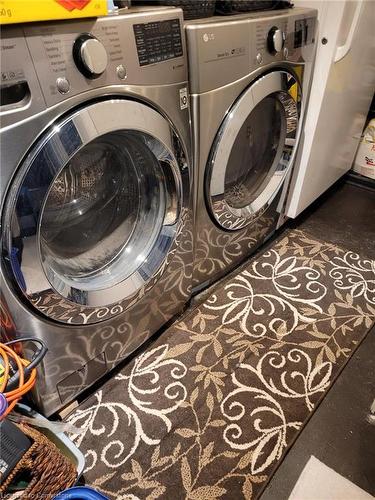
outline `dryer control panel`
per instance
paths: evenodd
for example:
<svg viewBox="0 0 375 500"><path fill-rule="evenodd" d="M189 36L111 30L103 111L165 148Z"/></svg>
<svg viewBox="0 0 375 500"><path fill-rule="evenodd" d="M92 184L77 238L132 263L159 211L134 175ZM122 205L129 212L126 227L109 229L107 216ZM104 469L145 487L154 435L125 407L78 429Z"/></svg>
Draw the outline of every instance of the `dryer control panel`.
<svg viewBox="0 0 375 500"><path fill-rule="evenodd" d="M220 20L216 17L204 21L200 20L186 22L185 27L187 36L191 93L201 93L225 86L260 70L265 70L265 66L281 63L297 63L312 62L314 53L315 30L317 11L313 9L301 8L237 15L229 19Z"/></svg>
<svg viewBox="0 0 375 500"><path fill-rule="evenodd" d="M315 17L309 17L307 18L298 19L295 21L294 32L294 48L299 48L305 45L312 43L315 35Z"/></svg>

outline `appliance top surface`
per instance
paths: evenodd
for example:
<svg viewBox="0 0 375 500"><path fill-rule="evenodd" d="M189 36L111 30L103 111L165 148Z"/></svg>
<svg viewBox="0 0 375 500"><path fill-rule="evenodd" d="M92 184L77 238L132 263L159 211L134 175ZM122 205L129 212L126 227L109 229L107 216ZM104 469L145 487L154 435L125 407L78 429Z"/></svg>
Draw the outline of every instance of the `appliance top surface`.
<svg viewBox="0 0 375 500"><path fill-rule="evenodd" d="M185 28L192 29L202 28L208 25L219 25L232 23L239 23L251 21L256 23L264 20L268 20L271 18L275 18L275 20L281 17L298 15L309 16L313 16L317 17L317 10L313 8L293 7L295 8L274 10L240 13L231 15L223 16L218 15L207 18L183 21Z"/></svg>
<svg viewBox="0 0 375 500"><path fill-rule="evenodd" d="M161 13L165 12L169 13L172 11L176 12L177 8L172 6L145 5L133 6L129 8L122 8L118 9L118 13L113 16L114 17L117 15L138 15L144 13L151 14L155 12L157 13ZM102 17L108 17L107 15Z"/></svg>
<svg viewBox="0 0 375 500"><path fill-rule="evenodd" d="M304 64L313 62L315 51L315 38L317 13L316 9L300 8L241 14L186 22L184 25L186 34L189 65L190 90L192 94L201 94L225 87L252 74L259 74L260 69L266 71L273 66L280 65Z"/></svg>

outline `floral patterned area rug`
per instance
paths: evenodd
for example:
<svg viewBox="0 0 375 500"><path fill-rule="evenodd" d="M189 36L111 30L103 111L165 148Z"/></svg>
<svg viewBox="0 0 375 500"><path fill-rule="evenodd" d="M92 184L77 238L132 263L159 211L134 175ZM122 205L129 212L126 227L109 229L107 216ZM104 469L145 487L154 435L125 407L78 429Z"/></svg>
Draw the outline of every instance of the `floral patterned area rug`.
<svg viewBox="0 0 375 500"><path fill-rule="evenodd" d="M284 454L346 362L375 321L375 263L356 254L318 240L299 230L293 230L225 282L202 304L173 325L139 356L133 360L69 417L69 422L83 429L82 434L71 436L86 456L86 482L116 500L134 499L251 499L258 496Z"/></svg>

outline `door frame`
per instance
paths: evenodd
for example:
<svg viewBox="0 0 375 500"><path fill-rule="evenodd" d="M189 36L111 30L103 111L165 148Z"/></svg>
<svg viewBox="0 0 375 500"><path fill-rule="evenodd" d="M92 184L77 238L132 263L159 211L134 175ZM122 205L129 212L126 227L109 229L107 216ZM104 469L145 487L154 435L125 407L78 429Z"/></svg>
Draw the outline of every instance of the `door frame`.
<svg viewBox="0 0 375 500"><path fill-rule="evenodd" d="M205 173L205 195L209 213L217 225L222 229L232 231L241 229L252 223L256 219L266 210L279 190L289 171L293 162L300 131L302 119L302 88L297 78L292 72L285 69L275 69L260 77L250 84L228 111L213 142ZM284 141L280 142L278 150L270 170L272 174L262 192L249 204L242 208L235 208L230 206L225 199L225 181L226 169L233 145L242 126L253 110L264 98L277 95L285 114L285 136ZM294 96L289 91L292 87Z"/></svg>
<svg viewBox="0 0 375 500"><path fill-rule="evenodd" d="M113 316L124 309L115 305L128 302L133 297L142 293L155 275L160 274L163 264L168 262L170 254L175 252L174 243L183 223L183 215L188 210L189 197L184 193L186 189L183 174L187 167L183 144L172 125L163 115L146 104L124 98L109 98L89 103L77 110L73 111L62 120L54 123L49 127L47 134L36 142L23 162L13 182L4 206L3 243L3 260L7 276L27 300L48 318L48 297L55 302L57 296L63 313L53 318L64 323L69 323L72 316L76 313L99 307L113 310ZM105 134L122 130L137 131L147 134L153 138L148 145L157 160L168 166L170 173L166 182L171 189L171 178L175 184L168 194L170 204L154 246L135 272L124 280L100 290L84 290L66 283L58 277L49 281L44 270L40 250L40 223L44 205L52 183L72 157L91 141ZM41 194L40 199L32 211L32 215L37 221L33 234L28 234L23 222L17 215L21 202L20 195L22 190L28 189L37 184ZM29 258L34 259L32 284L24 270L25 252ZM22 255L18 255L15 250L20 239L22 240ZM43 175L40 167L45 164L48 157L48 168L43 168ZM43 178L43 185L37 183ZM109 317L105 314L103 320Z"/></svg>

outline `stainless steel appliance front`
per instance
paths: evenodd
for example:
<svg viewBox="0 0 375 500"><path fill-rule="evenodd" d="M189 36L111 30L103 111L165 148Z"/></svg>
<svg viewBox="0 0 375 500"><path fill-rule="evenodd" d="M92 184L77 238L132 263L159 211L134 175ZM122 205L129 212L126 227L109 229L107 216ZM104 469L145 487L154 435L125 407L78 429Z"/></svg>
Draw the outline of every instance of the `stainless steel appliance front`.
<svg viewBox="0 0 375 500"><path fill-rule="evenodd" d="M284 198L289 185L290 176L302 130L303 113L307 98L315 49L314 40L316 11L309 9L295 9L285 11L240 15L227 19L213 18L204 22L194 21L185 24L188 45L190 89L193 119L194 162L196 183L195 200L195 248L193 286L197 290L213 282L247 257L274 232L282 218ZM302 40L296 36L296 27L301 20L307 20ZM277 46L270 46L274 41L276 31L279 35Z"/></svg>
<svg viewBox="0 0 375 500"><path fill-rule="evenodd" d="M135 349L183 307L190 295L192 268L192 216L189 111L180 101L181 92L186 93L186 59L182 35L180 48L159 61L154 61L154 37L148 38L147 65L141 41L136 40L139 27L164 23L162 33L169 34L165 27L173 28L174 37L182 25L182 11L174 9L157 9L89 21L55 24L9 28L2 36L3 51L7 54L5 72L19 76L6 83L8 99L0 109L4 120L2 130L2 277L3 291L20 335L35 334L48 344L49 352L40 371L34 399L47 416L67 403ZM94 64L87 42L95 39L101 47L101 64ZM14 88L27 85L29 92L19 100ZM42 50L46 58L37 57ZM25 44L31 55L24 51Z"/></svg>

